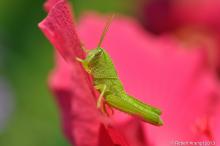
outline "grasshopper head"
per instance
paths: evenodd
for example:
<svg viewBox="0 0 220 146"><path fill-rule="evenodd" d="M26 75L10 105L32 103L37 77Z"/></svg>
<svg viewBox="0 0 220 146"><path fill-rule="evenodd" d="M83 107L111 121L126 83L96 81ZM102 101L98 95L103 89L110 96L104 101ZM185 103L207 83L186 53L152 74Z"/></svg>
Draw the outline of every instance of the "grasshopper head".
<svg viewBox="0 0 220 146"><path fill-rule="evenodd" d="M93 60L97 59L98 58L103 54L104 50L103 49L99 47L99 48L94 49L89 51L87 55L86 60L88 63L92 61Z"/></svg>

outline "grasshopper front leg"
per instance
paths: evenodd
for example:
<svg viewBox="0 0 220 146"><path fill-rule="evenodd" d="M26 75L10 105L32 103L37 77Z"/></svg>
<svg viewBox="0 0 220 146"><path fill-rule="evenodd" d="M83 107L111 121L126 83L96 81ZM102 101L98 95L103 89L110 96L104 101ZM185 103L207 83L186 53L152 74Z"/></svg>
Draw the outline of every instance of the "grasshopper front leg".
<svg viewBox="0 0 220 146"><path fill-rule="evenodd" d="M103 97L106 91L107 86L105 84L102 84L95 86L96 89L101 91L101 93L98 99L97 104L97 108L100 108L101 107L101 103L103 99Z"/></svg>
<svg viewBox="0 0 220 146"><path fill-rule="evenodd" d="M87 61L80 58L76 57L76 60L80 62L80 64L81 62L83 66L86 71L90 74L91 74L91 71L88 66L88 62Z"/></svg>
<svg viewBox="0 0 220 146"><path fill-rule="evenodd" d="M113 114L110 114L109 114L107 110L107 106L110 108L111 112L112 113L113 113L113 110L109 104L105 101L104 96L107 91L107 85L103 84L99 84L101 85L96 85L95 88L100 91L101 91L100 96L98 98L97 104L97 108L101 108L102 109L100 110L108 116Z"/></svg>

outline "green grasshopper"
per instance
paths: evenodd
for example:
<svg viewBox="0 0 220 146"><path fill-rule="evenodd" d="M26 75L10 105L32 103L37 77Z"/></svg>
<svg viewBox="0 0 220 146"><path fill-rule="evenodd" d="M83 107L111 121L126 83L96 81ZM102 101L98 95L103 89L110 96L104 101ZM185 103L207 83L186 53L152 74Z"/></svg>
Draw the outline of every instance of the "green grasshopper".
<svg viewBox="0 0 220 146"><path fill-rule="evenodd" d="M97 102L97 108L101 108L102 103L103 103L107 104L110 108L112 107L117 109L123 112L130 114L139 118L146 122L150 123L154 125L159 126L163 124L162 120L160 119L161 111L158 109L140 101L133 97L127 94L120 80L119 79L115 68L110 57L106 51L102 48L101 49L101 45L108 29L113 18L113 16L112 16L107 23L102 34L97 48L91 50L87 50L83 48L86 53L86 58L84 59L76 58L77 60L81 62L84 68L93 78L93 83L95 88L99 91L100 95ZM102 111L103 111L107 112L105 106L103 107L102 105Z"/></svg>

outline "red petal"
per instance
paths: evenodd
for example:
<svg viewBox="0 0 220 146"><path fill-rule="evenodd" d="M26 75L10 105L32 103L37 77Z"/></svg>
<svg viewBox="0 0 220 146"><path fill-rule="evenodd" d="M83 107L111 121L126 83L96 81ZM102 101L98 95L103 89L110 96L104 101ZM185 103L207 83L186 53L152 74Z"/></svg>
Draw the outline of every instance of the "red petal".
<svg viewBox="0 0 220 146"><path fill-rule="evenodd" d="M76 56L80 57L84 57L83 52L81 49L80 41L75 30L70 7L67 2L64 1L66 0L61 0L55 4L50 10L48 15L39 25L40 28L55 47L61 54L65 59L71 61L75 61Z"/></svg>
<svg viewBox="0 0 220 146"><path fill-rule="evenodd" d="M39 25L41 29L47 37L65 59L72 63L68 64L59 56L57 57L58 65L53 73L50 78L50 86L57 98L61 110L64 128L65 133L70 140L72 144L81 145L93 146L97 144L98 138L98 128L100 124L99 114L96 108L95 103L95 98L94 89L88 75L79 63L75 59L76 56L83 57L83 52L80 47L80 42L75 31L71 15L71 11L69 6L64 0L60 0L51 9L48 15Z"/></svg>
<svg viewBox="0 0 220 146"><path fill-rule="evenodd" d="M59 1L61 0L47 0L44 5L44 8L48 13L50 9Z"/></svg>
<svg viewBox="0 0 220 146"><path fill-rule="evenodd" d="M49 84L51 89L55 95L59 106L60 107L63 125L64 131L66 135L70 141L73 145L80 145L93 146L97 145L99 132L99 127L101 122L98 110L96 108L94 91L92 86L88 79L88 76L77 62L70 64L64 61L62 57L58 55L57 60L58 61L57 66L53 72L50 77Z"/></svg>
<svg viewBox="0 0 220 146"><path fill-rule="evenodd" d="M125 122L117 124L117 129L124 135L128 142L131 146L144 146L148 145L148 139L146 139L144 130L144 126L142 122L139 120L135 118L131 118Z"/></svg>
<svg viewBox="0 0 220 146"><path fill-rule="evenodd" d="M113 127L108 126L106 127L102 124L100 128L100 133L99 137L100 135L99 140L100 138L99 145L97 146L129 146L127 142L125 140L114 127Z"/></svg>

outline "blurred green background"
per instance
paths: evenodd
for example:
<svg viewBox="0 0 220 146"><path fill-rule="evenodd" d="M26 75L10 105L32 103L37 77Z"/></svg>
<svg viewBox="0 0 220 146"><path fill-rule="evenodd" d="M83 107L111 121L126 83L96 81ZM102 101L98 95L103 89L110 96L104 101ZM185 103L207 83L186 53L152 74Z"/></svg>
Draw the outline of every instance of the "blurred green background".
<svg viewBox="0 0 220 146"><path fill-rule="evenodd" d="M0 88L0 96L5 99L0 99L1 104L0 113L2 115L0 119L0 146L68 146L68 143L62 134L59 118L59 111L47 86L47 78L48 74L53 67L53 48L37 27L37 25L46 15L42 7L45 0L0 0ZM134 1L130 0L72 0L71 2L74 6L74 12L77 17L84 11L91 10L102 12L120 12L128 15L132 15L135 13L134 9L135 9Z"/></svg>

